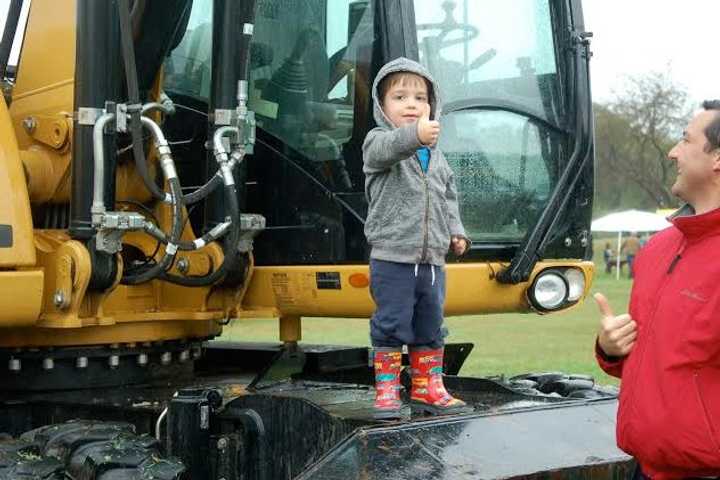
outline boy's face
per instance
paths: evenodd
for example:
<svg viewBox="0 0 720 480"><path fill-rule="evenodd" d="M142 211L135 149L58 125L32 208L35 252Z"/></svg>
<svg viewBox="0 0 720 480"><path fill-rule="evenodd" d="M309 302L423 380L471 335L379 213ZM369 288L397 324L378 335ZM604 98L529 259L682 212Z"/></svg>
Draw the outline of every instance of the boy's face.
<svg viewBox="0 0 720 480"><path fill-rule="evenodd" d="M395 127L400 127L417 121L429 108L429 104L427 86L425 81L422 77L412 74L405 74L401 79L393 84L387 91L383 99L382 106L385 114Z"/></svg>

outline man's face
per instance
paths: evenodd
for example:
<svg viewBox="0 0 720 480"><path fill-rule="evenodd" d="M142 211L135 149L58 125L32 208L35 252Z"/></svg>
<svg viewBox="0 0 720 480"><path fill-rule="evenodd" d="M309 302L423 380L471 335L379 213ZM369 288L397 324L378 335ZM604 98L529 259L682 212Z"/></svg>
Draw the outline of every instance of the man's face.
<svg viewBox="0 0 720 480"><path fill-rule="evenodd" d="M668 154L668 158L677 165L677 178L671 189L672 193L691 205L695 205L700 200L709 193L713 193L715 184L720 176L720 154L717 149L708 151L709 147L707 138L704 132L709 123L714 119L717 112L713 111L702 111L693 118L688 125L681 139Z"/></svg>
<svg viewBox="0 0 720 480"><path fill-rule="evenodd" d="M383 100L383 110L385 114L395 127L400 127L417 121L426 111L429 106L428 93L426 83L423 78L417 75L407 75L388 89Z"/></svg>

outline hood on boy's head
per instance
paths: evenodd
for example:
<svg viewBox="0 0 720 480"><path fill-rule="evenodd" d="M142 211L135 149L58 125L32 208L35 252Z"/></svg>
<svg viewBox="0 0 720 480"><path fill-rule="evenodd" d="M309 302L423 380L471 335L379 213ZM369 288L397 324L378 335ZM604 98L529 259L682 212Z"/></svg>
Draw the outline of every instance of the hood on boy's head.
<svg viewBox="0 0 720 480"><path fill-rule="evenodd" d="M427 79L431 85L432 91L429 96L431 108L430 119L438 119L441 112L441 104L438 85L424 66L412 60L402 57L400 57L385 64L380 70L375 78L372 88L373 109L373 113L376 124L381 127L390 128L395 128L383 112L379 96L378 87L381 81L390 74L398 72L407 72L416 74Z"/></svg>

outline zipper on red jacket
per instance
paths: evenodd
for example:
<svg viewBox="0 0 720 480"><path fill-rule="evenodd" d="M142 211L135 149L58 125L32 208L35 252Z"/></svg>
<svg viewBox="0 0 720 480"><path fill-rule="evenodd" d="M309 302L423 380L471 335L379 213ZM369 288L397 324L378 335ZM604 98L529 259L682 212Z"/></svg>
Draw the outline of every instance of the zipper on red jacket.
<svg viewBox="0 0 720 480"><path fill-rule="evenodd" d="M658 300L655 305L644 329L644 335L648 336L651 331L659 305L659 300L662 296L666 287L670 280L670 276L674 270L677 264L680 260L685 249L686 242L684 239L672 260L665 274L662 278L661 284L658 288L655 296ZM643 343L643 349L637 352L639 356L634 377L630 383L634 383L641 370L645 352L648 344L647 341ZM630 398L626 399L629 403Z"/></svg>
<svg viewBox="0 0 720 480"><path fill-rule="evenodd" d="M666 273L671 274L675 268L677 264L681 259L685 248L685 242L683 242L680 248L676 254L676 255L672 261Z"/></svg>

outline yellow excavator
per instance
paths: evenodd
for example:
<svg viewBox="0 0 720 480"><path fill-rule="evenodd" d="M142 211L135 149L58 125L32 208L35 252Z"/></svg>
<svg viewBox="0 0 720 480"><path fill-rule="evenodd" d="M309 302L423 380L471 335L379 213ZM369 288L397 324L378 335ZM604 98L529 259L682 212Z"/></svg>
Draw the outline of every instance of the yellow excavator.
<svg viewBox="0 0 720 480"><path fill-rule="evenodd" d="M587 294L592 278L590 223L593 191L593 144L588 66L590 52L579 0L456 0L10 0L0 47L0 75L4 99L0 104L0 368L0 461L0 478L267 478L507 478L557 472L570 479L595 470L617 475L631 467L612 440L614 393L583 376L548 373L490 380L457 376L472 344L447 345L446 385L474 405L476 413L431 420L418 417L388 425L371 417L372 382L367 348L299 344L302 316L368 318L375 308L369 293L368 247L362 231L367 210L360 145L373 124L370 90L375 73L387 61L402 56L419 60L439 79L445 104L441 146L457 178L461 212L473 245L464 257L448 259L446 315L518 312L546 314L575 307ZM228 323L249 318L278 318L278 344L214 342ZM597 422L603 431L592 440L559 450L550 444L583 435L576 422ZM508 462L500 444L517 438L517 462ZM482 437L483 429L495 430L502 442Z"/></svg>

